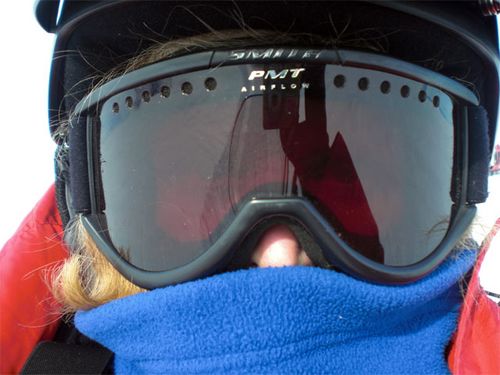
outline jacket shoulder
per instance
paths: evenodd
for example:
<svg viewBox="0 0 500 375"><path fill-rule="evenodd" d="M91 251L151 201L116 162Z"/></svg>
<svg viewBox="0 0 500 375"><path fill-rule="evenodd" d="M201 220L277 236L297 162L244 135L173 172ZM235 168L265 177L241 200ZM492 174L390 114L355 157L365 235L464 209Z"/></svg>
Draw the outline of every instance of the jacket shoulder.
<svg viewBox="0 0 500 375"><path fill-rule="evenodd" d="M492 248L500 243L500 219L498 219L493 229L484 244L473 272L461 311L457 331L454 338L451 351L448 360L449 367L453 374L500 374L500 357L498 351L500 347L500 306L488 297L479 280L481 266L487 252L500 250Z"/></svg>
<svg viewBox="0 0 500 375"><path fill-rule="evenodd" d="M55 189L52 185L34 208L26 217L10 240L6 243L0 252L0 304L2 311L0 318L0 345L2 352L2 361L0 361L0 373L8 373L19 372L27 358L40 340L50 340L54 335L59 323L58 309L49 289L47 281L50 277L51 271L67 257L67 252L62 242L62 223L56 207Z"/></svg>

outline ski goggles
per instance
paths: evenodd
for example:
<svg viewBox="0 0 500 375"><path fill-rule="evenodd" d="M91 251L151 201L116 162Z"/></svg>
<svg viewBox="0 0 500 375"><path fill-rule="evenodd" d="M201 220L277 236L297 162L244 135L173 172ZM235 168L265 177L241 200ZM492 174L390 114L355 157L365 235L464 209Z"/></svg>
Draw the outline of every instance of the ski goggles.
<svg viewBox="0 0 500 375"><path fill-rule="evenodd" d="M316 247L328 264L358 278L379 283L396 284L418 280L440 264L464 233L474 217L475 208L470 199L469 133L487 133L487 124L477 120L478 101L475 95L461 84L435 72L385 56L355 51L272 48L203 52L153 64L110 81L81 101L72 118L69 141L72 205L102 253L126 277L144 288L154 288L200 278L223 270L256 228L275 219L284 220L300 228L308 247Z"/></svg>

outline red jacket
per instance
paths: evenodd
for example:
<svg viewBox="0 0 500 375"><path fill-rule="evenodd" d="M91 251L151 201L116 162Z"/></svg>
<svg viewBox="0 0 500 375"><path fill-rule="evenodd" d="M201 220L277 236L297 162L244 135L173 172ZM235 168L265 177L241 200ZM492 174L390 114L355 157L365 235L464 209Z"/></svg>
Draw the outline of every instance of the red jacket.
<svg viewBox="0 0 500 375"><path fill-rule="evenodd" d="M452 347L448 360L449 367L453 374L461 375L470 374L500 374L500 306L487 297L479 283L479 270L485 254L493 240L494 236L500 231L500 217L487 239L482 249L469 284L460 317L458 328L453 340Z"/></svg>
<svg viewBox="0 0 500 375"><path fill-rule="evenodd" d="M56 306L47 285L47 280L50 276L53 269L68 255L62 244L62 223L56 208L54 187L51 187L31 212L24 220L15 234L4 246L0 253L0 374L18 373L36 344L40 341L52 339L57 329L60 317Z"/></svg>
<svg viewBox="0 0 500 375"><path fill-rule="evenodd" d="M39 341L52 339L57 329L60 316L57 313L57 306L52 298L46 282L54 268L67 257L67 252L62 243L62 224L56 209L54 187L52 187L23 222L17 231L0 253L0 370L0 374L18 373L35 346ZM500 374L500 307L488 298L479 285L478 272L482 260L496 231L494 230L486 243L474 271L464 302L457 331L454 336L448 362L453 374ZM500 219L496 222L500 227Z"/></svg>

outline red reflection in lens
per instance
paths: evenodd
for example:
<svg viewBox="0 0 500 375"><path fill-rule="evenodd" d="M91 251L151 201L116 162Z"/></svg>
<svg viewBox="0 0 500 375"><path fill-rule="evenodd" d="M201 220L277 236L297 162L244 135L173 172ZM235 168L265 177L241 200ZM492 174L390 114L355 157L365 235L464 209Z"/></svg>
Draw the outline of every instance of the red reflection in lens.
<svg viewBox="0 0 500 375"><path fill-rule="evenodd" d="M179 241L203 241L209 239L235 208L250 193L266 191L265 186L285 183L284 176L271 167L282 165L284 155L294 167L305 197L309 198L337 232L350 246L372 260L383 262L383 249L379 240L379 231L343 135L338 132L330 147L323 101L316 98L306 98L306 121L300 122L297 110L299 102L296 97L287 97L280 103L287 106L288 111L277 110L278 114L289 114L285 119L268 109L259 117L255 109L244 123L236 123L235 129L245 129L240 144L233 139L232 147L240 151L229 155L238 167L234 175L222 167L222 174L217 175L200 167L200 160L178 161L182 166L175 167L176 176L162 168L160 158L155 158L157 164L157 223L168 235ZM260 162L251 152L267 156ZM270 142L277 130L279 135L276 141Z"/></svg>
<svg viewBox="0 0 500 375"><path fill-rule="evenodd" d="M327 218L343 239L351 246L370 259L381 262L383 261L383 249L378 236L378 228L370 208L360 180L344 139L341 134L337 133L331 147L328 146L328 135L325 127L321 121L308 121L308 125L299 123L296 127L282 130L282 141L285 152L295 167L305 195L312 199L316 206Z"/></svg>
<svg viewBox="0 0 500 375"><path fill-rule="evenodd" d="M158 183L158 196L162 198L157 200L156 211L157 222L166 234L178 241L203 241L208 239L228 217L232 210L236 208L232 206L233 202L241 203L249 193L257 191L264 186L276 183L279 176L272 176L268 174L259 174L254 170L249 169L238 176L238 181L229 181L227 176L214 177L209 180L198 175L187 175L176 177L174 183L165 184L161 182ZM229 200L230 183L239 185ZM255 179L256 173L259 178Z"/></svg>
<svg viewBox="0 0 500 375"><path fill-rule="evenodd" d="M229 168L227 159L223 167L216 167L211 170L204 170L196 160L177 162L183 165L173 168L163 165L161 158L155 158L156 197L155 201L156 221L166 234L178 241L204 241L210 238L214 232L222 230L221 224L226 224L233 211L240 209L244 200L257 196L262 197L271 197L272 192L280 192L272 197L281 197L283 181L283 168L284 156L277 139L277 144L272 151L268 152L263 160L258 159L245 148L240 148L243 152L232 155L231 161L235 164L236 168ZM234 143L234 148L238 148L243 145ZM256 146L249 149L255 150Z"/></svg>
<svg viewBox="0 0 500 375"><path fill-rule="evenodd" d="M198 175L175 176L175 182L170 182L169 184L159 183L158 188L159 204L155 207L158 223L166 233L178 241L198 241L207 239L212 232L222 220L224 216L224 212L213 207L209 207L205 210L201 209L211 202L205 202L206 197L199 194L203 187L207 187L207 181Z"/></svg>

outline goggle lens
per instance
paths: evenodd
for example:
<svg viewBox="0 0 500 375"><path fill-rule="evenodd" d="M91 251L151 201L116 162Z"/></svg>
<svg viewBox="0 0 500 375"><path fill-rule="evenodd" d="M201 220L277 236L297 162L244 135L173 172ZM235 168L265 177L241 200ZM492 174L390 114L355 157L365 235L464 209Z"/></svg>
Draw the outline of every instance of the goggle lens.
<svg viewBox="0 0 500 375"><path fill-rule="evenodd" d="M210 71L200 71L171 77L120 93L103 103L100 114L100 174L108 234L115 248L134 266L149 271L171 270L192 262L216 242L247 203L253 199L282 198L305 199L312 203L345 242L362 255L378 263L393 266L407 266L421 261L437 247L447 233L453 203L450 196L454 157L454 105L450 96L432 86L393 74L360 68L310 64L300 69L284 66L269 67L256 65L226 66Z"/></svg>

